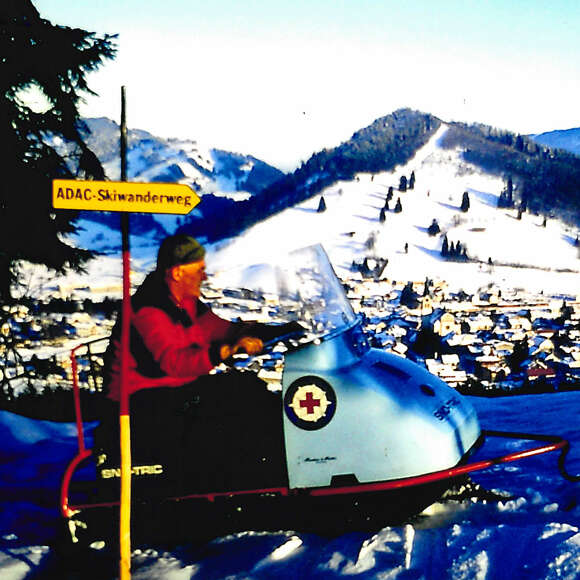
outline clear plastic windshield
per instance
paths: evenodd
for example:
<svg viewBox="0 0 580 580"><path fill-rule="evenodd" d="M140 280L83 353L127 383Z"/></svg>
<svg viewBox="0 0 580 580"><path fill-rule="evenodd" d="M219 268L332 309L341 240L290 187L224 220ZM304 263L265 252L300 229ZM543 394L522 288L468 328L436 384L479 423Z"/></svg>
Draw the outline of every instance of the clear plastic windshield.
<svg viewBox="0 0 580 580"><path fill-rule="evenodd" d="M268 322L282 322L299 321L309 334L319 337L335 332L352 325L356 318L351 306L322 246L314 245L293 252L280 258L277 264L261 264L226 272L220 272L212 275L204 292L204 296L216 313L223 316Z"/></svg>

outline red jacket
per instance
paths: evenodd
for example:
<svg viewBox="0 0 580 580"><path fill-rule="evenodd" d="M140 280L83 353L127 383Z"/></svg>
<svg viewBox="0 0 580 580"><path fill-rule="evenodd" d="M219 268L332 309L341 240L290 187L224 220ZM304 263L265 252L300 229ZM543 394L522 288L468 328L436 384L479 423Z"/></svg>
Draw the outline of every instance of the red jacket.
<svg viewBox="0 0 580 580"><path fill-rule="evenodd" d="M129 394L145 388L182 386L207 373L219 362L218 349L220 344L232 341L242 325L221 319L198 300L192 300L179 308L172 299L165 284L150 274L132 299L133 314L131 320L130 350L128 365L128 383ZM121 365L120 338L120 321L111 338L108 379L108 398L120 401L120 371Z"/></svg>

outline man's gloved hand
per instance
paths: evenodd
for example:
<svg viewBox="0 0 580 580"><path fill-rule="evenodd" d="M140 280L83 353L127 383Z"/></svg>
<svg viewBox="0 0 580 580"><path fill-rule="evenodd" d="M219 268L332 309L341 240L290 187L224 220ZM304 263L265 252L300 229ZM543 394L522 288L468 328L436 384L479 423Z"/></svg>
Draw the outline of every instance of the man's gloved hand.
<svg viewBox="0 0 580 580"><path fill-rule="evenodd" d="M261 339L254 337L242 337L233 345L225 344L221 346L219 351L221 360L223 361L228 359L233 355L243 351L250 355L255 355L259 353L263 350L263 343Z"/></svg>

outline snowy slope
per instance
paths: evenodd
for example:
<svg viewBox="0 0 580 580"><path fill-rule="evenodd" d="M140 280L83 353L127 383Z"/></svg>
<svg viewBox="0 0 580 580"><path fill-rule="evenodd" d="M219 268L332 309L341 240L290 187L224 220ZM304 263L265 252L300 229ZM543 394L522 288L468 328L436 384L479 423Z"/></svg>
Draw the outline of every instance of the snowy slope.
<svg viewBox="0 0 580 580"><path fill-rule="evenodd" d="M282 176L282 172L251 156L221 151L193 140L159 138L143 130L129 130L127 139L128 149L127 161L128 179L143 182L170 182L183 183L194 187L200 195L211 193L243 198L252 195ZM119 127L115 122L105 118L83 119L89 131L83 133L88 146L96 154L103 165L107 177L112 180L120 180Z"/></svg>
<svg viewBox="0 0 580 580"><path fill-rule="evenodd" d="M320 195L268 219L250 229L237 238L218 246L210 261L210 267L217 269L269 259L291 249L314 243L323 244L339 274L346 275L352 262L373 254L390 260L384 275L395 280L423 280L427 277L446 280L456 288L473 289L493 282L501 286L576 293L580 288L580 262L578 250L573 244L577 233L555 219L542 228L542 217L524 214L521 221L517 220L515 210L496 209L497 199L505 185L502 179L485 173L462 160L460 151L442 149L439 144L448 127L443 125L429 142L404 166L377 175L361 174L354 181L338 183L322 192L328 210L317 214ZM459 240L467 246L469 257L484 263L456 263L443 260L440 255L441 236L428 236L427 229L434 218L451 241ZM415 171L416 181L415 188L404 193L397 191L401 174L408 176ZM395 190L385 222L381 224L379 217L390 185ZM465 215L459 210L464 190L469 193L471 207ZM366 249L366 242L373 233L377 236L373 252ZM397 196L401 199L403 211L397 214L393 212ZM490 256L494 263L519 267L495 266L492 270L486 265ZM409 247L408 255L404 253L405 242Z"/></svg>
<svg viewBox="0 0 580 580"><path fill-rule="evenodd" d="M503 179L486 173L462 159L461 150L443 149L440 144L448 126L443 124L434 136L408 163L393 170L372 175L360 173L353 181L336 183L322 191L327 210L317 214L320 195L285 210L252 227L236 238L219 242L208 248L208 269L215 271L279 258L282 253L315 243L323 243L339 276L351 276L350 265L369 255L390 260L383 274L392 280L444 279L454 288L472 291L493 283L504 288L524 288L534 291L575 294L580 291L580 254L574 243L578 232L556 219L547 220L546 228L542 226L543 217L525 214L518 221L515 209L497 209L497 199L505 185ZM82 219L80 225L85 228L73 241L79 246L103 251L108 254L89 265L90 276L70 275L55 282L69 289L90 285L95 291L109 292L117 259L117 289L120 293L121 268L119 258L120 236L118 230ZM133 265L136 283L154 263L159 240L150 234L132 236ZM461 241L473 262L461 263L443 260L440 254L442 235L430 236L426 231L434 218L452 242ZM414 190L398 192L400 176L409 177L413 170L416 177ZM390 185L395 189L384 224L378 220ZM459 210L465 190L470 197L470 209L466 214ZM402 213L393 213L397 198L401 199ZM367 249L370 236L375 238L374 250ZM101 279L100 273L107 274L106 280ZM489 257L494 267L487 266ZM403 250L408 243L408 254Z"/></svg>
<svg viewBox="0 0 580 580"><path fill-rule="evenodd" d="M349 265L371 253L390 259L385 274L393 280L423 280L426 276L445 279L457 287L474 288L493 282L506 287L518 286L558 293L578 293L580 261L573 243L576 234L554 219L543 228L539 217L525 215L519 222L511 211L495 209L495 202L504 185L501 179L487 175L462 161L459 151L444 150L439 146L445 125L409 163L394 170L333 185L323 192L328 210L316 213L320 195L258 224L239 237L210 247L208 262L214 271L264 260L312 243L323 242L339 274L350 275ZM499 465L473 478L487 489L510 492L512 499L497 503L446 501L401 526L386 525L370 534L358 533L329 538L287 530L274 533L247 532L221 538L204 546L133 546L134 578L255 578L424 578L428 579L557 578L580 579L580 487L560 478L554 457L527 459L518 464ZM74 433L69 426L32 422L0 412L1 460L11 468L2 472L0 510L0 576L9 580L50 576L47 568L51 553L46 543L53 532L56 491L63 466L74 454ZM573 443L567 462L569 472L580 473L580 433L576 425L580 393L473 399L483 428L561 434ZM74 239L80 246L107 248L108 254L89 264L89 275L54 278L44 284L75 295L120 292L119 232L86 222L87 230ZM461 240L482 263L445 263L439 255L440 237L430 237L426 231L434 217L451 240ZM146 236L132 236L134 281L138 281L154 263L157 241ZM416 172L415 190L404 193L396 192L400 175ZM396 190L384 225L378 219L389 185ZM466 215L458 210L464 190L469 192L472 207ZM404 211L397 215L391 210L400 195ZM367 249L367 240L376 231L375 250ZM30 269L31 288L40 268ZM519 450L515 442L499 453ZM520 268L496 265L502 262L527 266ZM490 270L487 266L488 256L497 264Z"/></svg>

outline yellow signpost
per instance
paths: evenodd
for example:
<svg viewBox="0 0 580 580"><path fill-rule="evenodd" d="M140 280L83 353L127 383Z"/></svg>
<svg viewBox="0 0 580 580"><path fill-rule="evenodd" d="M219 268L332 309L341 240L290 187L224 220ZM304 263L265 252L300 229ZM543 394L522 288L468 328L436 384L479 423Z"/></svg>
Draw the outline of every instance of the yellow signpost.
<svg viewBox="0 0 580 580"><path fill-rule="evenodd" d="M77 180L55 179L52 186L52 197L54 209L66 209L104 211L148 213L176 214L183 215L187 214L201 201L199 196L188 186L184 184L168 183L154 183Z"/></svg>
<svg viewBox="0 0 580 580"><path fill-rule="evenodd" d="M124 354L121 371L120 436L121 466L120 537L120 580L130 580L130 546L131 490L131 446L128 391L126 382L128 362L130 304L128 212L172 214L186 215L202 200L188 185L171 183L153 183L55 179L52 184L52 200L54 209L65 209L122 212L121 226L123 237L123 305L122 350ZM125 157L122 153L122 180L126 173L124 169ZM125 143L122 137L122 151Z"/></svg>

